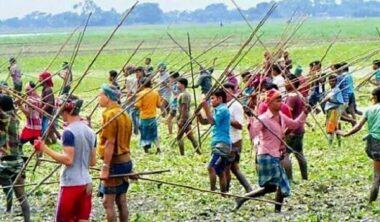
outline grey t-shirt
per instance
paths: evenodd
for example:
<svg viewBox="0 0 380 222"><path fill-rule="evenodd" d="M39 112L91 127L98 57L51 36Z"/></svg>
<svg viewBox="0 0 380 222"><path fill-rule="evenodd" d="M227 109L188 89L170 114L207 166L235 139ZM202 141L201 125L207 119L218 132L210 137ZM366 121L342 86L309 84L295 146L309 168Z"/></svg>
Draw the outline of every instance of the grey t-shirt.
<svg viewBox="0 0 380 222"><path fill-rule="evenodd" d="M60 182L61 186L71 186L84 185L92 182L91 177L89 173L89 164L92 152L95 147L96 143L96 138L95 134L92 129L87 126L84 122L78 121L70 124L64 131L62 135L62 146L74 146L74 158L72 166L63 166L61 174Z"/></svg>

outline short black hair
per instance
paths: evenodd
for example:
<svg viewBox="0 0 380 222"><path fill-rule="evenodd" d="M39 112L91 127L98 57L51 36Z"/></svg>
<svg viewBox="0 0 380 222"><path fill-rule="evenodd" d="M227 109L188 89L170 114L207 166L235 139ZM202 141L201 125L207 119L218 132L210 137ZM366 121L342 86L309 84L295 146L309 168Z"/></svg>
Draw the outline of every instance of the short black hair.
<svg viewBox="0 0 380 222"><path fill-rule="evenodd" d="M376 87L374 90L373 88L372 95L376 97L377 103L380 103L380 87Z"/></svg>
<svg viewBox="0 0 380 222"><path fill-rule="evenodd" d="M289 74L286 76L289 81L291 81L291 82L295 89L298 89L300 84L298 77L293 74Z"/></svg>
<svg viewBox="0 0 380 222"><path fill-rule="evenodd" d="M144 67L140 66L138 67L133 71L138 72L139 72L139 71L144 73L145 75L145 72Z"/></svg>
<svg viewBox="0 0 380 222"><path fill-rule="evenodd" d="M328 79L330 80L335 79L336 80L337 79L337 75L335 74L331 74L333 75L329 75Z"/></svg>
<svg viewBox="0 0 380 222"><path fill-rule="evenodd" d="M242 79L243 78L244 78L249 75L250 75L252 74L248 71L244 72L241 74Z"/></svg>
<svg viewBox="0 0 380 222"><path fill-rule="evenodd" d="M374 60L373 63L375 65L380 66L380 60Z"/></svg>
<svg viewBox="0 0 380 222"><path fill-rule="evenodd" d="M181 77L176 81L178 82L185 86L186 89L188 85L188 80L185 78Z"/></svg>
<svg viewBox="0 0 380 222"><path fill-rule="evenodd" d="M109 73L110 77L115 78L116 78L118 74L117 72L118 71L113 70L109 71Z"/></svg>
<svg viewBox="0 0 380 222"><path fill-rule="evenodd" d="M282 70L281 72L281 68L280 65L276 64L273 64L272 67L273 70L280 74L281 74Z"/></svg>
<svg viewBox="0 0 380 222"><path fill-rule="evenodd" d="M227 97L226 92L221 88L219 88L217 89L211 93L212 96L221 97L222 97L223 104L224 103L228 102L227 101Z"/></svg>
<svg viewBox="0 0 380 222"><path fill-rule="evenodd" d="M0 94L0 108L2 111L7 112L15 109L14 106L13 101L11 97L5 94Z"/></svg>
<svg viewBox="0 0 380 222"><path fill-rule="evenodd" d="M170 73L170 77L174 78L178 78L180 75L177 71L173 71L171 72Z"/></svg>
<svg viewBox="0 0 380 222"><path fill-rule="evenodd" d="M264 85L263 84L265 90L268 91L272 89L274 89L279 90L278 86L275 84L269 82L265 82Z"/></svg>
<svg viewBox="0 0 380 222"><path fill-rule="evenodd" d="M145 60L147 60L151 61L151 58L150 57L146 57Z"/></svg>
<svg viewBox="0 0 380 222"><path fill-rule="evenodd" d="M36 85L33 81L29 81L29 83L30 87L35 88Z"/></svg>
<svg viewBox="0 0 380 222"><path fill-rule="evenodd" d="M152 86L151 79L148 77L144 77L142 78L141 78L139 82L140 84L140 85L144 86L148 88L151 88Z"/></svg>
<svg viewBox="0 0 380 222"><path fill-rule="evenodd" d="M342 71L347 72L349 72L349 67L347 62L341 62L340 65L340 67L344 67Z"/></svg>
<svg viewBox="0 0 380 222"><path fill-rule="evenodd" d="M226 90L227 89L235 90L235 86L230 83L224 83L223 86Z"/></svg>
<svg viewBox="0 0 380 222"><path fill-rule="evenodd" d="M317 60L312 62L308 65L311 67L315 66L316 65L321 65L321 61Z"/></svg>

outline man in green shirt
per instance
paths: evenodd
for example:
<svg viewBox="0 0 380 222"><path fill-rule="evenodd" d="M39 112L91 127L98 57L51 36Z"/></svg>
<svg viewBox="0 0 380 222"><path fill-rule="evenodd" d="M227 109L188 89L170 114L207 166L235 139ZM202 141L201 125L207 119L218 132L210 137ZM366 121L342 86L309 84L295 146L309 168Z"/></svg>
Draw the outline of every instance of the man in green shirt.
<svg viewBox="0 0 380 222"><path fill-rule="evenodd" d="M178 97L178 113L179 113L177 122L178 128L177 140L178 142L180 153L182 155L184 155L184 143L182 139L183 135L183 133L186 133L187 138L191 141L194 148L195 149L198 145L198 144L194 137L191 127L190 123L184 131L184 132L180 134L181 130L189 118L190 116L190 112L191 96L186 90L188 83L187 79L183 78L179 78L177 81L177 88L180 93ZM199 152L199 150L196 151Z"/></svg>

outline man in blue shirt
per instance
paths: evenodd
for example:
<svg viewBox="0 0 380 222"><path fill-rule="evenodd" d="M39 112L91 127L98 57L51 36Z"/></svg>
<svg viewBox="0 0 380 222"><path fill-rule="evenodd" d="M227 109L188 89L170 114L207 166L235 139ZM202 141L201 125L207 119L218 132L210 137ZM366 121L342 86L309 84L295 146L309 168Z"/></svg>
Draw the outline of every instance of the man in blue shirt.
<svg viewBox="0 0 380 222"><path fill-rule="evenodd" d="M380 60L374 60L373 63L373 68L374 72L375 82L371 80L369 82L374 85L376 86L380 86Z"/></svg>
<svg viewBox="0 0 380 222"><path fill-rule="evenodd" d="M202 124L209 124L213 125L212 129L212 133L211 146L212 147L211 158L208 166L208 170L210 182L210 187L212 191L216 191L216 174L219 178L220 188L221 192L227 192L227 183L226 178L225 169L228 163L228 159L230 155L231 149L230 126L230 115L229 110L226 104L227 98L225 91L222 89L218 89L211 93L210 101L213 108L214 108L212 114L207 101L205 99L202 103L202 106L206 114L206 120L199 113L197 114L199 122Z"/></svg>

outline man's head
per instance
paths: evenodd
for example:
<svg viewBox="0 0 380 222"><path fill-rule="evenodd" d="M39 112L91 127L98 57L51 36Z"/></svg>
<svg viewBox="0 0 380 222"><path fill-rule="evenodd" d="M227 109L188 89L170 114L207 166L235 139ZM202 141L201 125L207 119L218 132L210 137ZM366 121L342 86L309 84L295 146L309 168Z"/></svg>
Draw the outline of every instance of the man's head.
<svg viewBox="0 0 380 222"><path fill-rule="evenodd" d="M0 110L5 111L3 112L7 112L10 111L15 110L12 98L9 96L5 94L0 94Z"/></svg>
<svg viewBox="0 0 380 222"><path fill-rule="evenodd" d="M99 105L102 107L107 107L113 104L118 102L120 99L121 92L114 86L113 85L103 84L101 87L100 94L99 92L98 99Z"/></svg>
<svg viewBox="0 0 380 222"><path fill-rule="evenodd" d="M337 82L337 75L335 74L333 74L329 76L328 79L329 84L331 88L334 88L336 86Z"/></svg>
<svg viewBox="0 0 380 222"><path fill-rule="evenodd" d="M297 78L298 77L292 74L288 74L290 75L287 75L287 79L286 82L285 87L288 92L291 92L297 90L300 84L299 79Z"/></svg>
<svg viewBox="0 0 380 222"><path fill-rule="evenodd" d="M225 89L226 95L226 101L228 102L232 100L233 98L234 93L235 89L234 85L233 85L229 83L225 83L224 85L223 83L223 88Z"/></svg>
<svg viewBox="0 0 380 222"><path fill-rule="evenodd" d="M340 75L344 72L342 66L343 66L342 63L337 63L330 66L330 67L332 71L333 71L338 75Z"/></svg>
<svg viewBox="0 0 380 222"><path fill-rule="evenodd" d="M52 75L47 71L40 73L39 77L39 81L40 83L43 82L43 86L46 87L53 87Z"/></svg>
<svg viewBox="0 0 380 222"><path fill-rule="evenodd" d="M125 77L126 77L134 73L136 68L134 65L130 64L128 65L125 67L124 66L123 73Z"/></svg>
<svg viewBox="0 0 380 222"><path fill-rule="evenodd" d="M140 66L135 69L136 78L139 79L140 79L145 76L145 72L144 67Z"/></svg>
<svg viewBox="0 0 380 222"><path fill-rule="evenodd" d="M164 63L162 62L158 64L158 70L159 72L163 72L166 71L167 65Z"/></svg>
<svg viewBox="0 0 380 222"><path fill-rule="evenodd" d="M318 60L311 62L309 65L311 71L319 71L317 72L321 71L321 62Z"/></svg>
<svg viewBox="0 0 380 222"><path fill-rule="evenodd" d="M79 97L73 95L69 97L65 96L67 95L62 95L62 96L58 98L58 105L61 106L64 104L64 107L62 111L62 115L63 119L65 122L69 120L70 116L71 117L79 116L80 111L83 104L83 100L79 99Z"/></svg>
<svg viewBox="0 0 380 222"><path fill-rule="evenodd" d="M294 72L294 75L298 77L302 75L303 71L302 67L301 66L297 66Z"/></svg>
<svg viewBox="0 0 380 222"><path fill-rule="evenodd" d="M273 64L272 67L272 76L277 76L281 74L281 69L280 65L276 64Z"/></svg>
<svg viewBox="0 0 380 222"><path fill-rule="evenodd" d="M113 70L110 70L109 73L109 81L111 81L111 82L115 80L116 80L117 74L118 74L117 71Z"/></svg>
<svg viewBox="0 0 380 222"><path fill-rule="evenodd" d="M65 60L62 64L62 69L69 69L70 68L70 64L66 61Z"/></svg>
<svg viewBox="0 0 380 222"><path fill-rule="evenodd" d="M34 82L31 81L27 83L25 90L26 95L30 96L31 95L36 94L36 90L35 88L36 86Z"/></svg>
<svg viewBox="0 0 380 222"><path fill-rule="evenodd" d="M151 61L151 59L152 58L149 57L145 58L145 63L144 61L145 65L150 65Z"/></svg>
<svg viewBox="0 0 380 222"><path fill-rule="evenodd" d="M373 63L373 70L375 70L380 69L380 60L374 60Z"/></svg>
<svg viewBox="0 0 380 222"><path fill-rule="evenodd" d="M377 88L373 89L372 93L372 97L374 101L375 105L376 103L380 103L380 87L375 87Z"/></svg>
<svg viewBox="0 0 380 222"><path fill-rule="evenodd" d="M186 78L180 77L179 79L178 77L177 84L177 88L181 90L182 91L186 89L188 85L188 80Z"/></svg>
<svg viewBox="0 0 380 222"><path fill-rule="evenodd" d="M16 63L16 59L13 57L12 56L9 60L9 62L11 65Z"/></svg>
<svg viewBox="0 0 380 222"><path fill-rule="evenodd" d="M247 72L243 72L241 75L243 82L246 83L249 81L252 75L251 74L248 70Z"/></svg>
<svg viewBox="0 0 380 222"><path fill-rule="evenodd" d="M211 104L214 108L215 107L219 106L220 104L225 103L227 102L227 98L226 94L224 90L220 88L217 89L211 93L211 98L210 96Z"/></svg>
<svg viewBox="0 0 380 222"><path fill-rule="evenodd" d="M272 112L276 112L280 111L281 107L282 101L281 95L279 91L274 89L270 89L272 90L267 91L266 96L266 103L267 103L269 108Z"/></svg>
<svg viewBox="0 0 380 222"><path fill-rule="evenodd" d="M169 77L171 82L175 81L179 76L180 76L178 72L173 71L171 72L170 73L170 77Z"/></svg>

